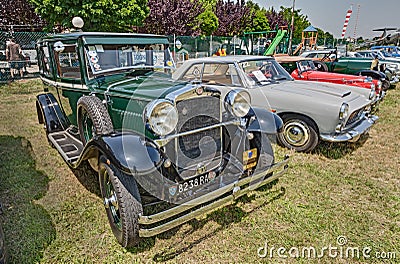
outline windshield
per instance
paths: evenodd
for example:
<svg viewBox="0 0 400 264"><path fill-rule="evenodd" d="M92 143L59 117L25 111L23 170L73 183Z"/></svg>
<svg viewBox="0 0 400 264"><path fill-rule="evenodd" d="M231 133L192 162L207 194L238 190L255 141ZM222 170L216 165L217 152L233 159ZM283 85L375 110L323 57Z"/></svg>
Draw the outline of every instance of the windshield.
<svg viewBox="0 0 400 264"><path fill-rule="evenodd" d="M303 61L299 61L298 64L298 68L300 72L313 71L317 70L316 69L315 65L314 65L313 61L309 61L305 60Z"/></svg>
<svg viewBox="0 0 400 264"><path fill-rule="evenodd" d="M269 83L286 80L293 80L287 71L274 60L253 60L249 61L239 62L239 67L243 70L250 84L255 86L268 84Z"/></svg>
<svg viewBox="0 0 400 264"><path fill-rule="evenodd" d="M85 48L86 57L89 67L88 71L90 76L124 70L135 69L141 69L145 68L158 71L162 71L176 68L167 45L163 44L157 44L145 45L137 44L133 45L111 44L102 45L96 44L98 45L86 45Z"/></svg>

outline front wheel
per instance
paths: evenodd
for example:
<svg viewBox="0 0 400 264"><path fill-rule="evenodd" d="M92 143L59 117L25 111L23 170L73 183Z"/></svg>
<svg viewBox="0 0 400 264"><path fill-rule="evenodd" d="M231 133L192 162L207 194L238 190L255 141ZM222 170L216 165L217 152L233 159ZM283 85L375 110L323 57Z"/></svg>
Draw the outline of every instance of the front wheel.
<svg viewBox="0 0 400 264"><path fill-rule="evenodd" d="M284 122L284 127L283 132L278 134L278 141L281 145L290 149L293 149L298 152L309 152L313 150L317 146L318 142L318 136L316 127L312 121L308 118L300 115L289 114L291 115L284 115L282 118Z"/></svg>
<svg viewBox="0 0 400 264"><path fill-rule="evenodd" d="M136 245L139 241L139 222L138 224L139 215L143 213L143 210L138 189L134 178L125 174L111 165L103 155L100 159L99 168L99 179L101 192L107 215L112 231L120 244L124 247L131 247Z"/></svg>

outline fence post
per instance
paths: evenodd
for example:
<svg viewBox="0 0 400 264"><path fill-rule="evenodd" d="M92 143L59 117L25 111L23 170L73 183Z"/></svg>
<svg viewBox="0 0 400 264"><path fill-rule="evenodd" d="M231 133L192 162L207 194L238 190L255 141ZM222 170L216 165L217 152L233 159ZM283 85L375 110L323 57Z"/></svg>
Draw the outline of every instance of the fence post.
<svg viewBox="0 0 400 264"><path fill-rule="evenodd" d="M212 44L212 35L210 35L210 51L209 56L212 56L212 52L213 50L212 47L213 49Z"/></svg>

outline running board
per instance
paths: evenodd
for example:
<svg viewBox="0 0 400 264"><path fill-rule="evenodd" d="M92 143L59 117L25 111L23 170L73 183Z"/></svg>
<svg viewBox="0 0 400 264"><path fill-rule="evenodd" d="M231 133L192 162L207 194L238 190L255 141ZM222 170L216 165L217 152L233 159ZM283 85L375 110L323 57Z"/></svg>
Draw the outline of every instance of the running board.
<svg viewBox="0 0 400 264"><path fill-rule="evenodd" d="M71 164L75 163L79 158L80 154L82 153L83 147L82 142L66 131L63 131L59 132L55 132L48 134L48 137L55 147L59 152L61 154L65 161Z"/></svg>

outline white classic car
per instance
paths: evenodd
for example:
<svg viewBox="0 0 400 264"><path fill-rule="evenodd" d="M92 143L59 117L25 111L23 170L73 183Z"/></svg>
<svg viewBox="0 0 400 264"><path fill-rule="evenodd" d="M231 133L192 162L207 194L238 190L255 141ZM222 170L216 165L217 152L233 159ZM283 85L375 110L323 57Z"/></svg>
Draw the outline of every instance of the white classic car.
<svg viewBox="0 0 400 264"><path fill-rule="evenodd" d="M343 85L327 83L294 81L292 77L271 57L243 55L242 56L211 57L188 60L172 74L174 79L198 82L205 86L212 86L226 93L235 88L241 87L249 91L252 108L266 108L278 114L284 122L284 132L278 135L278 143L286 147L302 152L310 152L315 148L320 140L334 142L357 141L362 134L366 133L379 117L370 114L371 106L374 92L367 89L360 89ZM357 90L366 90L367 95L361 95Z"/></svg>

